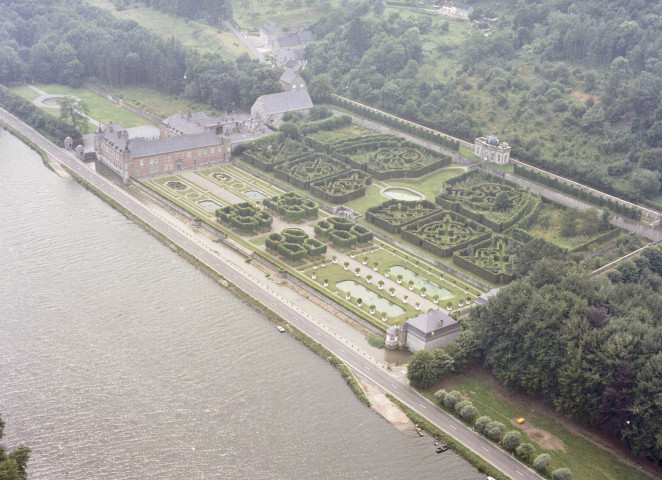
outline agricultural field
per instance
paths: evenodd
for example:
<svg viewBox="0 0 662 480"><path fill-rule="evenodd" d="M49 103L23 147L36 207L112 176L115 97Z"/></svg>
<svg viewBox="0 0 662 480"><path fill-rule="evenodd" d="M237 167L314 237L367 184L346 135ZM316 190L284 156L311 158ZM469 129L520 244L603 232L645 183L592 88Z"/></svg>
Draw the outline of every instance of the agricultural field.
<svg viewBox="0 0 662 480"><path fill-rule="evenodd" d="M118 18L134 21L151 32L164 38L174 37L184 45L196 50L201 54L214 53L230 58L250 53L243 43L236 39L232 33L203 23L188 20L143 6L133 6L119 11L109 0L89 0L89 4L108 11Z"/></svg>

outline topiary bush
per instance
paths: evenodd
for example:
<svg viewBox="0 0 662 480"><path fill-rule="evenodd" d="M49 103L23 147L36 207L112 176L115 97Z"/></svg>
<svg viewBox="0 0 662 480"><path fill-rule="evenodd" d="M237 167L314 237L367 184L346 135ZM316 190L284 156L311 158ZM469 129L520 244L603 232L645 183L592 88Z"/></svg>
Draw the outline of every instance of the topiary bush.
<svg viewBox="0 0 662 480"><path fill-rule="evenodd" d="M492 422L491 418L488 416L482 416L475 420L474 429L479 433L484 433L486 426Z"/></svg>
<svg viewBox="0 0 662 480"><path fill-rule="evenodd" d="M497 421L493 421L487 424L483 433L487 437L492 440L496 442L500 441L504 435L505 431L505 425L502 423Z"/></svg>
<svg viewBox="0 0 662 480"><path fill-rule="evenodd" d="M516 448L515 453L517 457L521 459L527 463L530 463L532 457L536 452L535 448L532 444L528 443L523 443Z"/></svg>
<svg viewBox="0 0 662 480"><path fill-rule="evenodd" d="M533 467L540 472L544 472L551 463L551 458L549 454L544 453L539 455L534 459L533 463Z"/></svg>
<svg viewBox="0 0 662 480"><path fill-rule="evenodd" d="M467 405L458 413L461 419L470 424L472 424L478 415L478 409L472 405Z"/></svg>
<svg viewBox="0 0 662 480"><path fill-rule="evenodd" d="M437 404L443 405L444 400L447 394L446 390L442 389L441 389L434 393L435 400L439 403Z"/></svg>
<svg viewBox="0 0 662 480"><path fill-rule="evenodd" d="M445 407L450 409L454 409L455 405L461 401L462 401L462 397L459 391L451 391L446 396L444 400L444 405Z"/></svg>
<svg viewBox="0 0 662 480"><path fill-rule="evenodd" d="M519 446L521 442L521 436L520 432L516 431L508 431L503 437L501 442L504 448L510 452L514 452Z"/></svg>
<svg viewBox="0 0 662 480"><path fill-rule="evenodd" d="M571 469L565 468L558 468L552 472L552 480L573 480L573 475L570 470Z"/></svg>

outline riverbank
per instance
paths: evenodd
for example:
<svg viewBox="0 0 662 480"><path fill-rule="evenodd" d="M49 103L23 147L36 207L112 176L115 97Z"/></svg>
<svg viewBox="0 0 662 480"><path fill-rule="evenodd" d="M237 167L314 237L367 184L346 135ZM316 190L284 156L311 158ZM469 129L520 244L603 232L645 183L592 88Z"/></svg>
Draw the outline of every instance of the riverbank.
<svg viewBox="0 0 662 480"><path fill-rule="evenodd" d="M258 301L312 339L360 374L374 380L381 388L399 398L417 412L424 412L427 418L463 443L469 445L469 449L499 469L515 474L515 470L523 468L512 457L466 429L466 427L444 412L431 407L430 403L405 384L399 382L379 363L315 319L307 312L277 293L277 289L239 271L237 266L218 257L218 253L187 232L183 232L116 186L101 178L67 153L55 147L35 132L5 113L0 112L7 121L16 122L16 126L33 141L37 142L51 155L55 155L57 159L119 205L131 212L131 218L137 217L140 221L148 224L171 242L217 272L222 272L225 279L243 290L249 297ZM524 471L524 478L539 479L540 477L532 472Z"/></svg>

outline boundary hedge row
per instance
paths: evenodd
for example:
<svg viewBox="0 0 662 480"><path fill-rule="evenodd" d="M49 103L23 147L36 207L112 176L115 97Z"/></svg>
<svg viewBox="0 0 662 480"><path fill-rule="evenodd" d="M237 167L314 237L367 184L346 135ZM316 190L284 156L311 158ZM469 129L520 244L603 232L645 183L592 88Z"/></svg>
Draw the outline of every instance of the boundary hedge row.
<svg viewBox="0 0 662 480"><path fill-rule="evenodd" d="M556 177L552 177L531 169L514 164L514 174L521 176L563 192L579 199L610 210L616 213L635 220L641 220L641 210L636 207L631 207L610 199L596 195L588 191L557 179Z"/></svg>
<svg viewBox="0 0 662 480"><path fill-rule="evenodd" d="M461 143L431 129L406 121L390 115L379 112L371 108L354 103L337 96L331 96L330 102L338 106L380 123L387 125L419 137L441 146L457 152Z"/></svg>

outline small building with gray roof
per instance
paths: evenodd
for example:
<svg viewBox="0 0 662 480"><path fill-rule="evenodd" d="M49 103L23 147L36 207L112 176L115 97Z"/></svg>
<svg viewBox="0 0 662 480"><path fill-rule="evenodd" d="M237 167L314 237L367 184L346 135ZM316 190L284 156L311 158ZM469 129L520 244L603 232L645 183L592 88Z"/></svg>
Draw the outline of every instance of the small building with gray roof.
<svg viewBox="0 0 662 480"><path fill-rule="evenodd" d="M262 96L257 99L251 109L251 114L256 115L266 124L271 126L278 127L282 121L283 115L288 112L296 112L307 113L313 105L311 98L306 90L293 90L284 92Z"/></svg>
<svg viewBox="0 0 662 480"><path fill-rule="evenodd" d="M432 350L445 346L454 340L461 331L461 326L443 310L438 309L427 312L408 320L403 325L391 327L387 330L386 343L386 348L406 348L413 352L423 349Z"/></svg>
<svg viewBox="0 0 662 480"><path fill-rule="evenodd" d="M302 90L306 89L306 83L304 79L297 73L289 69L285 69L285 70L279 79L279 81L285 91L294 90Z"/></svg>

